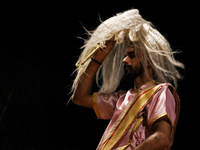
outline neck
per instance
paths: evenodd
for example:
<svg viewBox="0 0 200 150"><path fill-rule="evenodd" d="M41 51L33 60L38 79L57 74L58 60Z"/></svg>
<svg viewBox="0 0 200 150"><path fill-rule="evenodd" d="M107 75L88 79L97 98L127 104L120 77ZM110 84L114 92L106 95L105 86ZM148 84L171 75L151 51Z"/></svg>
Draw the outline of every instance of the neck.
<svg viewBox="0 0 200 150"><path fill-rule="evenodd" d="M153 74L152 69L148 69L148 75L144 72L134 80L135 86L137 89L139 88L144 84L149 81L153 80Z"/></svg>

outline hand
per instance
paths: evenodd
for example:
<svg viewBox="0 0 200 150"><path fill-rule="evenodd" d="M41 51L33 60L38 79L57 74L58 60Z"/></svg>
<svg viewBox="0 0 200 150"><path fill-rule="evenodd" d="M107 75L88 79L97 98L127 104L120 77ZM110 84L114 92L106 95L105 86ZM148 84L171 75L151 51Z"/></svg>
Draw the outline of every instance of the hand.
<svg viewBox="0 0 200 150"><path fill-rule="evenodd" d="M77 87L75 89L74 93L72 97L72 101L76 104L81 106L88 107L93 109L93 95L91 95L91 91L94 79L98 70L99 70L99 66L96 62L92 61L91 62L87 67L85 71L81 76L78 83ZM114 42L114 38L110 39L112 40L106 41L106 47L102 49L97 51L94 55L94 59L99 62L101 63L110 52L113 48Z"/></svg>
<svg viewBox="0 0 200 150"><path fill-rule="evenodd" d="M95 53L94 55L94 59L98 61L99 62L103 62L103 61L106 57L111 51L113 49L114 43L114 38L113 38L110 40L106 41L106 47L104 48L102 48Z"/></svg>

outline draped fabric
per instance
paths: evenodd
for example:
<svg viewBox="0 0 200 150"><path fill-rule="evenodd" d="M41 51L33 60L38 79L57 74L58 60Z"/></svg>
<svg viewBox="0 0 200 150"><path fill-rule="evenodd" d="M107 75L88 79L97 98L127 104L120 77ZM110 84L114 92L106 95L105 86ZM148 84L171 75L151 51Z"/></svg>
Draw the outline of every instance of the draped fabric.
<svg viewBox="0 0 200 150"><path fill-rule="evenodd" d="M111 144L112 149L118 150L126 145L126 150L130 150L136 147L146 139L153 134L151 130L151 126L155 121L164 116L167 116L169 119L173 129L172 134L174 133L176 125L178 119L179 109L179 100L177 95L174 89L171 85L166 83L160 84L153 82L148 82L142 86L137 90L130 89L129 91L121 91L109 94L99 93L94 93L93 98L93 103L94 109L96 114L99 119L110 119L110 122L102 137L102 138L96 150L104 149L108 149L107 145ZM147 94L152 91L146 101L139 95L143 95ZM135 130L134 128L136 124L142 115L143 119L142 121L137 127ZM132 112L130 111L132 107L135 107ZM136 113L133 111L139 109ZM123 124L123 126L120 127L120 124ZM170 147L173 142L168 146ZM172 142L173 140L173 135L172 136ZM134 129L134 133L132 133Z"/></svg>

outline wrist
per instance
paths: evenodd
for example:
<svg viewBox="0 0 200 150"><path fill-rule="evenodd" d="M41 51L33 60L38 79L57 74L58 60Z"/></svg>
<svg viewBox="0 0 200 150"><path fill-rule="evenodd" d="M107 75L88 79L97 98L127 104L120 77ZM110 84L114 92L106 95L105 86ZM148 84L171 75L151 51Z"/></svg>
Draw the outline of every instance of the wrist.
<svg viewBox="0 0 200 150"><path fill-rule="evenodd" d="M91 58L91 60L100 65L102 65L102 63L93 58Z"/></svg>
<svg viewBox="0 0 200 150"><path fill-rule="evenodd" d="M102 63L104 60L106 58L99 55L98 56L94 56L90 59L93 59L99 62L100 63Z"/></svg>
<svg viewBox="0 0 200 150"><path fill-rule="evenodd" d="M103 50L99 50L94 54L93 59L94 59L99 62L102 63L109 53L107 51Z"/></svg>

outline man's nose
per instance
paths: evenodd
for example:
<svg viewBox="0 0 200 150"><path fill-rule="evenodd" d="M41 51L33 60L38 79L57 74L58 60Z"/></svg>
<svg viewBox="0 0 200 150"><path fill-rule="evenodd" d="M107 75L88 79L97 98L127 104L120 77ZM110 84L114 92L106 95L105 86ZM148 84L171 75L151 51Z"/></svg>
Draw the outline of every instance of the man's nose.
<svg viewBox="0 0 200 150"><path fill-rule="evenodd" d="M122 61L122 62L124 65L128 65L129 63L129 59L127 55Z"/></svg>

